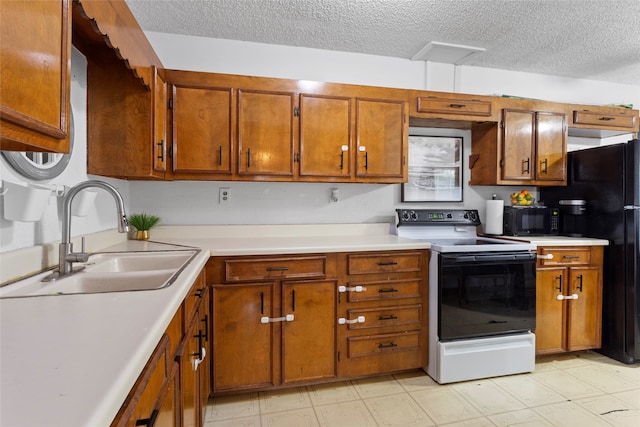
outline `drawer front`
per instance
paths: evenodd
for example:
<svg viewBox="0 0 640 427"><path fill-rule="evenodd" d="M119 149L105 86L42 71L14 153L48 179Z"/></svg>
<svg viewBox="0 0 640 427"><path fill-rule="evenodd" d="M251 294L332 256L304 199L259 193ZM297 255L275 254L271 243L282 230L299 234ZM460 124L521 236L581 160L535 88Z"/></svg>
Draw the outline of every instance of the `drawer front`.
<svg viewBox="0 0 640 427"><path fill-rule="evenodd" d="M348 324L348 329L353 330L388 327L401 327L404 329L421 329L422 307L421 303L413 305L407 305L390 307L363 309L357 309L347 310L347 319L349 320L364 316L365 322Z"/></svg>
<svg viewBox="0 0 640 427"><path fill-rule="evenodd" d="M232 282L281 279L284 278L324 278L326 275L326 270L327 262L326 257L318 256L312 257L300 257L292 258L284 257L280 258L258 259L245 259L225 260L225 281Z"/></svg>
<svg viewBox="0 0 640 427"><path fill-rule="evenodd" d="M389 353L399 353L413 351L418 351L420 346L420 331L394 334L383 334L370 336L356 337L351 337L347 338L348 350L348 357L353 358L383 355Z"/></svg>
<svg viewBox="0 0 640 427"><path fill-rule="evenodd" d="M622 128L634 128L636 125L636 117L631 114L600 114L596 112L590 112L574 111L574 124L584 124L591 125L608 126Z"/></svg>
<svg viewBox="0 0 640 427"><path fill-rule="evenodd" d="M378 301L391 300L420 297L423 284L421 279L408 279L406 280L399 280L372 282L349 282L347 285L347 301L351 303L370 301ZM361 290L356 292L356 288Z"/></svg>
<svg viewBox="0 0 640 427"><path fill-rule="evenodd" d="M592 252L590 247L580 248L566 248L557 247L553 248L539 248L538 255L539 266L555 266L578 265L587 265L591 264L591 256Z"/></svg>
<svg viewBox="0 0 640 427"><path fill-rule="evenodd" d="M398 253L364 254L365 255L355 254L350 254L347 259L348 267L347 265L348 274L352 275L365 274L393 273L416 272L420 272L422 267L422 254L417 252L402 252Z"/></svg>
<svg viewBox="0 0 640 427"><path fill-rule="evenodd" d="M490 116L492 111L492 107L491 102L487 101L438 98L424 97L417 97L417 111L427 113L441 113L463 115Z"/></svg>

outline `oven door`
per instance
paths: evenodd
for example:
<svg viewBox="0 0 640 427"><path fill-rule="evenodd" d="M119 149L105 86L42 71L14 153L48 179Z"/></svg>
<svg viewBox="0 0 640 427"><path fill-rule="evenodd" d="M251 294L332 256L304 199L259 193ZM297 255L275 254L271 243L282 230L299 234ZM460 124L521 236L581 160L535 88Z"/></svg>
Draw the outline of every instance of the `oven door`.
<svg viewBox="0 0 640 427"><path fill-rule="evenodd" d="M438 335L440 341L456 340L531 331L535 329L536 279L535 275L536 255L533 251L517 252L448 253L439 253L438 288Z"/></svg>

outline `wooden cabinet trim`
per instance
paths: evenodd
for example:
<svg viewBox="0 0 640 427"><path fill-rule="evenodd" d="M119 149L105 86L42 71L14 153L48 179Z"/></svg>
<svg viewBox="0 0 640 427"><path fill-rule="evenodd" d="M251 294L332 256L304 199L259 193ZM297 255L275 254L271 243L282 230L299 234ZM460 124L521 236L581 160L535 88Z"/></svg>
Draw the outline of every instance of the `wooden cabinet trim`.
<svg viewBox="0 0 640 427"><path fill-rule="evenodd" d="M241 282L265 280L274 280L300 278L324 278L327 274L327 256L302 256L300 257L286 257L255 259L224 259L225 281L230 282Z"/></svg>
<svg viewBox="0 0 640 427"><path fill-rule="evenodd" d="M581 111L573 110L573 124L604 126L620 128L629 128L632 132L637 126L637 116L635 115L624 113Z"/></svg>
<svg viewBox="0 0 640 427"><path fill-rule="evenodd" d="M391 252L383 253L347 254L347 274L352 275L374 274L385 273L395 273L418 272L422 270L422 254L418 252L401 252L395 253Z"/></svg>

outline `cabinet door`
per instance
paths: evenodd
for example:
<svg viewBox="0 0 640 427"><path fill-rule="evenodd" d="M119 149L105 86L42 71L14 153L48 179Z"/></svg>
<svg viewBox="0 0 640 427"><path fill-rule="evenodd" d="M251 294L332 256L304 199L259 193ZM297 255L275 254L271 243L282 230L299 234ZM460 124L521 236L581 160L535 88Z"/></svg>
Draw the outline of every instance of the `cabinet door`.
<svg viewBox="0 0 640 427"><path fill-rule="evenodd" d="M568 334L567 351L573 351L600 347L601 343L602 285L598 267L571 267L570 272L570 282L567 295L578 295L577 299L568 300Z"/></svg>
<svg viewBox="0 0 640 427"><path fill-rule="evenodd" d="M300 144L299 175L304 178L327 177L348 178L351 173L351 98L331 97L302 94L300 98Z"/></svg>
<svg viewBox="0 0 640 427"><path fill-rule="evenodd" d="M534 157L535 137L534 133L535 121L535 113L531 111L510 110L506 109L503 112L503 139L502 178L505 180L531 180L534 175Z"/></svg>
<svg viewBox="0 0 640 427"><path fill-rule="evenodd" d="M536 327L535 331L536 339L536 352L540 354L561 352L564 351L566 337L564 301L557 299L558 295L563 295L568 285L566 281L567 276L565 267L557 267L551 268L538 269L536 273Z"/></svg>
<svg viewBox="0 0 640 427"><path fill-rule="evenodd" d="M231 390L237 388L268 386L274 385L271 360L274 337L272 331L272 323L261 323L261 317L270 317L274 315L272 306L274 287L273 283L262 284L218 285L213 287L213 391Z"/></svg>
<svg viewBox="0 0 640 427"><path fill-rule="evenodd" d="M153 169L160 172L165 172L166 170L167 123L166 119L167 115L167 85L164 79L158 73L157 69L153 67L154 78L153 115L154 126L153 137Z"/></svg>
<svg viewBox="0 0 640 427"><path fill-rule="evenodd" d="M173 154L173 172L177 174L231 174L232 129L231 120L231 102L232 98L231 89L227 88L210 88L188 87L173 85Z"/></svg>
<svg viewBox="0 0 640 427"><path fill-rule="evenodd" d="M357 143L357 178L372 178L371 181L382 180L386 182L402 182L405 176L406 148L405 116L405 103L401 101L381 100L371 100L357 99L356 133Z"/></svg>
<svg viewBox="0 0 640 427"><path fill-rule="evenodd" d="M238 117L239 175L260 175L293 176L294 134L293 124L294 93L242 90L238 90Z"/></svg>
<svg viewBox="0 0 640 427"><path fill-rule="evenodd" d="M198 420L200 412L198 405L198 372L194 363L200 356L200 348L198 338L198 319L194 318L190 323L185 333L183 353L180 356L181 384L182 408L183 427L200 427Z"/></svg>
<svg viewBox="0 0 640 427"><path fill-rule="evenodd" d="M566 180L566 137L565 114L556 113L538 112L536 116L537 160L536 180L562 181Z"/></svg>
<svg viewBox="0 0 640 427"><path fill-rule="evenodd" d="M202 345L206 350L205 360L198 366L199 372L199 385L200 419L203 423L206 412L206 409L210 392L211 356L210 354L211 350L210 340L211 332L210 323L209 294L208 290L206 290L201 304L199 314L200 324L199 326L202 339Z"/></svg>
<svg viewBox="0 0 640 427"><path fill-rule="evenodd" d="M0 38L2 42L0 62L0 91L1 95L0 116L1 120L0 133L1 149L25 151L28 146L31 151L40 149L68 153L69 147L68 135L70 120L70 59L71 37L70 0L60 0L58 1L0 1Z"/></svg>
<svg viewBox="0 0 640 427"><path fill-rule="evenodd" d="M336 373L335 358L335 341L336 303L337 283L333 280L321 281L284 282L282 294L282 317L293 313L294 321L284 322L282 328L282 351L283 383L298 381L334 377Z"/></svg>

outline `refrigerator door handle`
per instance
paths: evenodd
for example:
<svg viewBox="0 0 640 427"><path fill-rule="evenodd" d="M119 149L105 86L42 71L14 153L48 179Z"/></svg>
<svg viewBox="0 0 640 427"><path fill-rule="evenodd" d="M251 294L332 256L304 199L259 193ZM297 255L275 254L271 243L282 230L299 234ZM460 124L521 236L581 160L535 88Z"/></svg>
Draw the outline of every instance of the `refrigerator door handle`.
<svg viewBox="0 0 640 427"><path fill-rule="evenodd" d="M630 205L626 205L622 208L625 210L640 210L640 206Z"/></svg>

